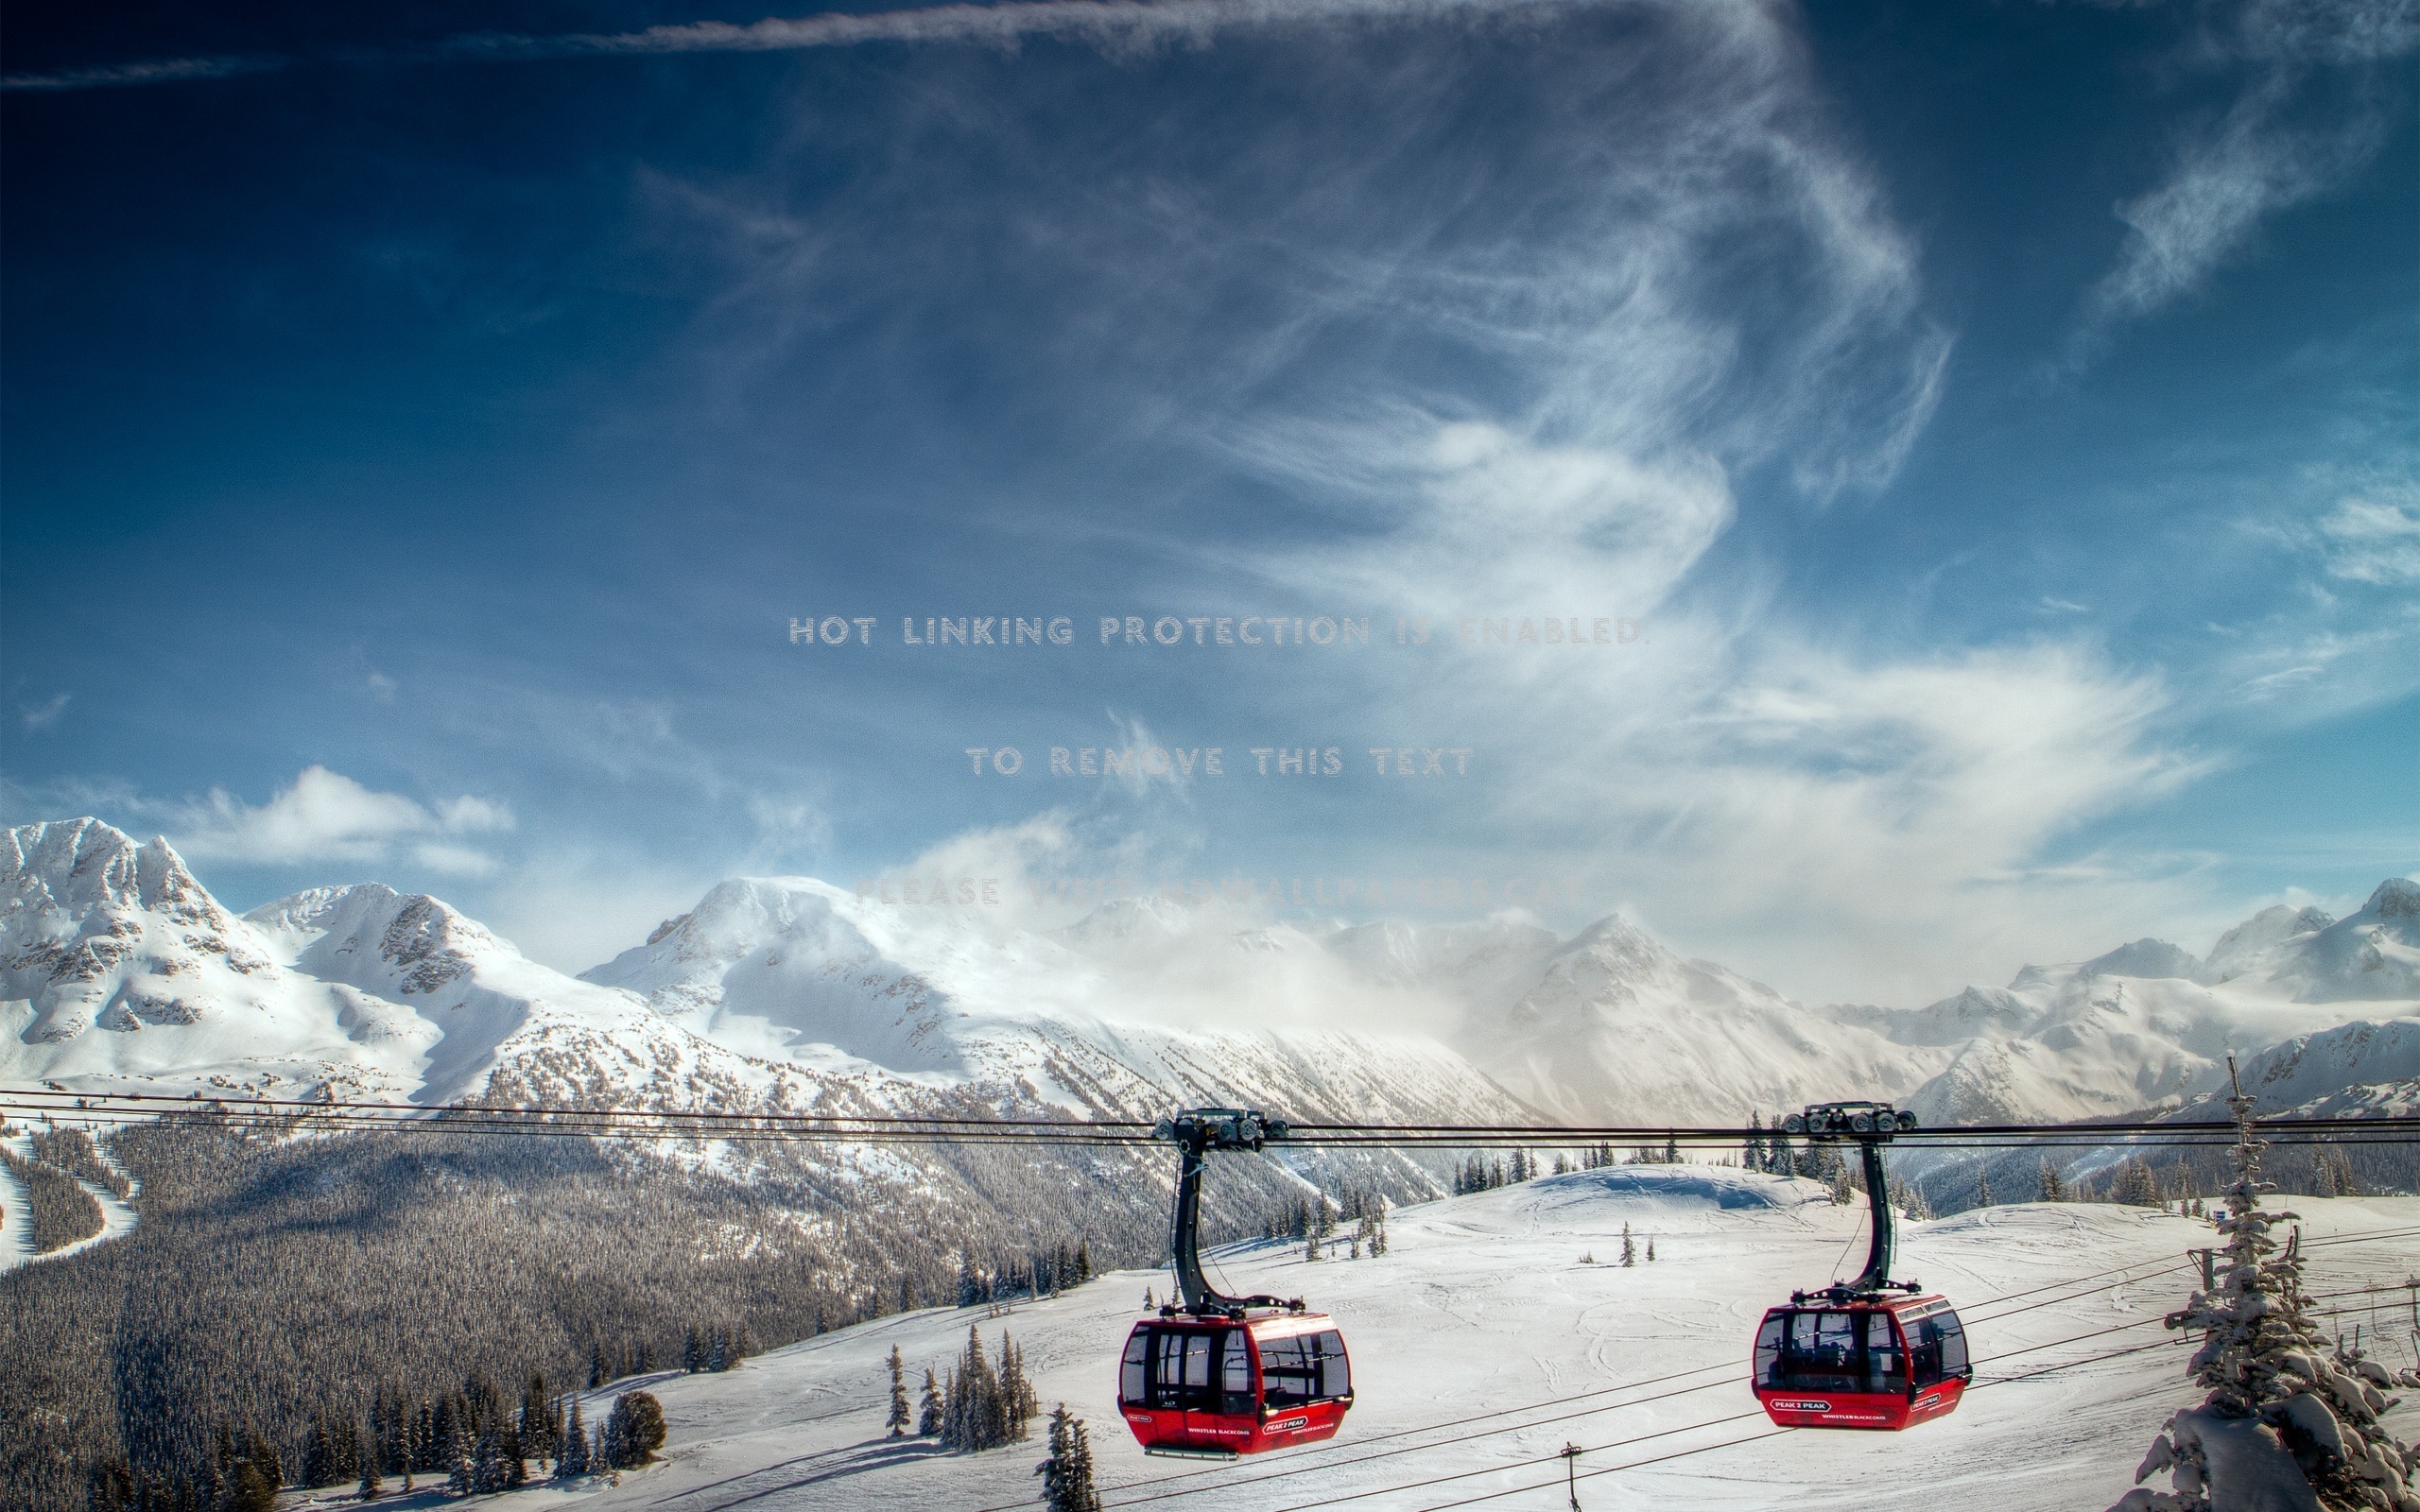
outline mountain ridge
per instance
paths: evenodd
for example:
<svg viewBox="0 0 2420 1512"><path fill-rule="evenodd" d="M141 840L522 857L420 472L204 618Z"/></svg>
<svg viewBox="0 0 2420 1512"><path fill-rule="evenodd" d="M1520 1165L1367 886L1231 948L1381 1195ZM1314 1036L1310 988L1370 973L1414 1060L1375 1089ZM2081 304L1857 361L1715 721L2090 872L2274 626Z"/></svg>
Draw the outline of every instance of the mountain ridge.
<svg viewBox="0 0 2420 1512"><path fill-rule="evenodd" d="M1155 1116L1178 1101L1255 1101L1302 1116L1414 1122L1720 1123L1829 1096L1888 1096L1938 1122L2086 1118L2178 1104L2207 1093L2228 1053L2250 1054L2366 1022L2384 1027L2320 1058L2344 1079L2398 1065L2420 999L2420 885L2391 877L2348 918L2272 906L2223 933L2206 957L2146 937L2081 962L2025 966L2006 987L1973 986L1919 1008L1804 1005L1713 961L1684 958L1617 914L1564 937L1514 918L1440 925L1279 923L1239 931L1183 909L1130 900L1046 931L961 911L902 910L811 877L728 878L631 948L575 977L546 968L441 900L372 883L309 888L235 917L217 902L164 839L142 842L90 817L16 827L0 851L0 1074L99 1091L118 1082L453 1100L511 1088L584 1101L900 1104L955 1089L1115 1118Z"/></svg>

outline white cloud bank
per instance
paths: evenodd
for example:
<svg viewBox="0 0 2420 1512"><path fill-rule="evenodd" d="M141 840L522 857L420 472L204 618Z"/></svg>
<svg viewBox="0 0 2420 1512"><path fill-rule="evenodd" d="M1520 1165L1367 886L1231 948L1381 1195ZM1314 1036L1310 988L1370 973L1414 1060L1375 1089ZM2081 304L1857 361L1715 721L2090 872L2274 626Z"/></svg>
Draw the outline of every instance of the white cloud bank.
<svg viewBox="0 0 2420 1512"><path fill-rule="evenodd" d="M171 842L191 861L251 865L299 865L337 861L371 865L405 857L433 871L458 876L485 876L496 869L493 859L460 837L511 830L514 817L504 804L466 795L426 805L399 794L377 792L342 774L313 764L266 803L255 807L219 788L169 816L164 827Z"/></svg>

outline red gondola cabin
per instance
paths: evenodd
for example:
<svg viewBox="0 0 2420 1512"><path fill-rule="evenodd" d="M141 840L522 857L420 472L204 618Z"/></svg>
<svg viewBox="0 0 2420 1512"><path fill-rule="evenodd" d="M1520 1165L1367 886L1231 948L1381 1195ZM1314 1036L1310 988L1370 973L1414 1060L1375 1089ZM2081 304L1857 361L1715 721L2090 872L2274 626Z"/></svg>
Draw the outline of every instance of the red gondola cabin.
<svg viewBox="0 0 2420 1512"><path fill-rule="evenodd" d="M1868 1296L1839 1301L1810 1296L1767 1313L1756 1336L1754 1362L1754 1391L1773 1423L1790 1427L1904 1429L1953 1411L1971 1377L1965 1336L1954 1310L1939 1295L1896 1298Z"/></svg>
<svg viewBox="0 0 2420 1512"><path fill-rule="evenodd" d="M1350 1366L1340 1331L1326 1314L1305 1312L1239 1318L1161 1317L1137 1323L1126 1343L1120 1372L1119 1411L1148 1452L1220 1458L1323 1440L1336 1435L1353 1400Z"/></svg>

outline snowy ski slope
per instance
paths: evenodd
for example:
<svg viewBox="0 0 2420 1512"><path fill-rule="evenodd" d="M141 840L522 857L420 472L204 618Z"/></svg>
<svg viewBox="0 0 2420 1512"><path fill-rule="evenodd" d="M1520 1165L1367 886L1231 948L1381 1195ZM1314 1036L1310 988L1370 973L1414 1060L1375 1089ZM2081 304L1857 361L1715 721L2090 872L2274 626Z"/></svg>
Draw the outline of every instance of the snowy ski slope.
<svg viewBox="0 0 2420 1512"><path fill-rule="evenodd" d="M2195 1397L2180 1373L2187 1350L2156 1319L2182 1301L2193 1276L2185 1253L2211 1237L2202 1222L2106 1205L2003 1206L1908 1227L1898 1273L1947 1291L1970 1322L1979 1386L1955 1417L1901 1435L1770 1430L1744 1383L1747 1343L1763 1308L1861 1258L1861 1209L1831 1207L1813 1183L1685 1164L1579 1173L1398 1211L1387 1258L1305 1263L1298 1248L1249 1244L1219 1252L1236 1287L1304 1295L1342 1322L1354 1355L1359 1400L1334 1444L1220 1467L1144 1457L1114 1410L1114 1358L1149 1286L1165 1295L1166 1273L1122 1273L994 1320L980 1307L897 1315L769 1353L726 1375L654 1377L671 1429L667 1461L609 1486L509 1493L507 1506L729 1512L898 1507L961 1511L1033 1504L1039 1442L967 1456L883 1436L884 1355L896 1343L916 1381L961 1349L971 1321L993 1349L1004 1325L1024 1349L1045 1409L1063 1400L1091 1423L1106 1507L1144 1504L1175 1512L1267 1512L1317 1505L1413 1510L1463 1504L1565 1508L1560 1449L1576 1442L1582 1508L1880 1509L1988 1504L1996 1512L2094 1512L2121 1494L2157 1423ZM2374 1280L2399 1282L2420 1261L2420 1198L2293 1200L2305 1219L2314 1293ZM2390 1365L2413 1364L2399 1286L2383 1303L2355 1297L2343 1322L2384 1327ZM1623 1223L1632 1225L1642 1263L1616 1266ZM2388 1419L2406 1436L2420 1427L2408 1405ZM2036 1373L2143 1344L2146 1351Z"/></svg>

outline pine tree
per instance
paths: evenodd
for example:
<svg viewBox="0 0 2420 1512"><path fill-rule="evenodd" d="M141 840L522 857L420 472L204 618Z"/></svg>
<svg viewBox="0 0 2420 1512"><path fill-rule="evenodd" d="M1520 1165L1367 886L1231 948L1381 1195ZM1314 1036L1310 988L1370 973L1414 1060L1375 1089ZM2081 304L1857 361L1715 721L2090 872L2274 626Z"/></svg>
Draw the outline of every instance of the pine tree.
<svg viewBox="0 0 2420 1512"><path fill-rule="evenodd" d="M302 1486L316 1488L335 1484L335 1469L327 1417L324 1412L314 1415L298 1469L298 1482Z"/></svg>
<svg viewBox="0 0 2420 1512"><path fill-rule="evenodd" d="M2234 1453L2224 1458L2257 1477L2259 1441L2243 1431L2254 1423L2273 1430L2322 1506L2331 1512L2393 1512L2420 1503L2410 1489L2420 1453L2395 1440L2377 1421L2391 1379L2385 1369L2354 1350L2335 1349L2311 1315L2302 1284L2298 1229L2282 1248L2270 1235L2296 1213L2262 1211L2259 1198L2277 1188L2262 1179L2253 1116L2257 1100L2244 1095L2238 1080L2228 1103L2237 1119L2236 1180L2226 1189L2227 1210L2217 1226L2227 1238L2224 1267L2215 1292L2192 1292L2185 1308L2166 1317L2169 1328L2204 1330L2204 1341L2188 1367L2207 1394L2200 1406L2175 1413L2156 1437L2135 1477L2138 1483L2164 1469L2171 1474L2172 1492L2155 1492L2137 1485L2110 1512L2209 1512L2214 1505L2251 1505L2247 1487L2215 1483L2205 1440L2226 1434L2234 1439Z"/></svg>
<svg viewBox="0 0 2420 1512"><path fill-rule="evenodd" d="M2059 1171L2048 1157L2044 1156L2041 1160L2037 1200L2044 1202L2063 1202L2068 1200L2068 1190Z"/></svg>
<svg viewBox="0 0 2420 1512"><path fill-rule="evenodd" d="M458 1419L448 1418L448 1421L454 1424L443 1444L443 1467L447 1472L448 1487L456 1496L467 1496L479 1489L475 1480L473 1449L467 1431L459 1424Z"/></svg>
<svg viewBox="0 0 2420 1512"><path fill-rule="evenodd" d="M560 1446L551 1429L550 1401L543 1373L533 1371L527 1382L518 1414L518 1432L524 1452L543 1459L551 1459L560 1453Z"/></svg>
<svg viewBox="0 0 2420 1512"><path fill-rule="evenodd" d="M894 1344L888 1358L890 1378L889 1411L886 1425L890 1437L904 1437L910 1421L910 1409L905 1383L904 1364L899 1348Z"/></svg>
<svg viewBox="0 0 2420 1512"><path fill-rule="evenodd" d="M1081 1419L1074 1417L1062 1401L1051 1415L1048 1435L1048 1455L1035 1469L1045 1485L1043 1503L1047 1512L1099 1512L1100 1503L1095 1486L1087 1434Z"/></svg>
<svg viewBox="0 0 2420 1512"><path fill-rule="evenodd" d="M689 1373L697 1373L703 1367L705 1351L698 1327L692 1323L685 1333L681 1361L683 1369Z"/></svg>
<svg viewBox="0 0 2420 1512"><path fill-rule="evenodd" d="M600 1387L611 1378L607 1358L601 1340L593 1342L590 1369L587 1384L590 1389Z"/></svg>
<svg viewBox="0 0 2420 1512"><path fill-rule="evenodd" d="M358 1467L358 1499L365 1502L376 1499L383 1491L380 1461L382 1457L377 1449L373 1430L367 1425L356 1422L354 1429L355 1455Z"/></svg>
<svg viewBox="0 0 2420 1512"><path fill-rule="evenodd" d="M667 1433L659 1401L647 1391L631 1391L617 1397L610 1413L607 1426L608 1441L614 1447L610 1458L613 1469L628 1469L652 1462L655 1450L663 1445Z"/></svg>
<svg viewBox="0 0 2420 1512"><path fill-rule="evenodd" d="M1622 1246L1619 1262L1620 1265L1627 1267L1634 1265L1636 1262L1634 1246L1629 1223L1625 1222L1622 1233Z"/></svg>
<svg viewBox="0 0 2420 1512"><path fill-rule="evenodd" d="M571 1400L556 1467L556 1478L566 1480L586 1474L590 1468L589 1444L579 1398L575 1395Z"/></svg>
<svg viewBox="0 0 2420 1512"><path fill-rule="evenodd" d="M1645 1258L1648 1263L1653 1263L1656 1257L1653 1236L1650 1235L1647 1241Z"/></svg>
<svg viewBox="0 0 2420 1512"><path fill-rule="evenodd" d="M1994 1198L1987 1169L1979 1170L1977 1206L1986 1208L1994 1205Z"/></svg>
<svg viewBox="0 0 2420 1512"><path fill-rule="evenodd" d="M507 1420L500 1423L494 1435L501 1468L502 1486L508 1488L517 1487L527 1483L527 1450L514 1423Z"/></svg>
<svg viewBox="0 0 2420 1512"><path fill-rule="evenodd" d="M922 1394L917 1434L921 1437L936 1437L942 1432L946 1418L946 1402L933 1369L926 1368Z"/></svg>
<svg viewBox="0 0 2420 1512"><path fill-rule="evenodd" d="M1014 1346L1004 1328L1001 1340L999 1375L1004 1420L1000 1442L1024 1441L1028 1435L1028 1424L1039 1407L1036 1396L1025 1372L1021 1349Z"/></svg>
<svg viewBox="0 0 2420 1512"><path fill-rule="evenodd" d="M1743 1169L1752 1172L1761 1172L1764 1166L1764 1151L1762 1136L1762 1121L1760 1112L1752 1111L1749 1126L1751 1131L1743 1144L1741 1159Z"/></svg>
<svg viewBox="0 0 2420 1512"><path fill-rule="evenodd" d="M2121 1168L2115 1194L2116 1200L2121 1204L2145 1207L2162 1206L2162 1200L2157 1178L2149 1165L2138 1157L2129 1157Z"/></svg>

